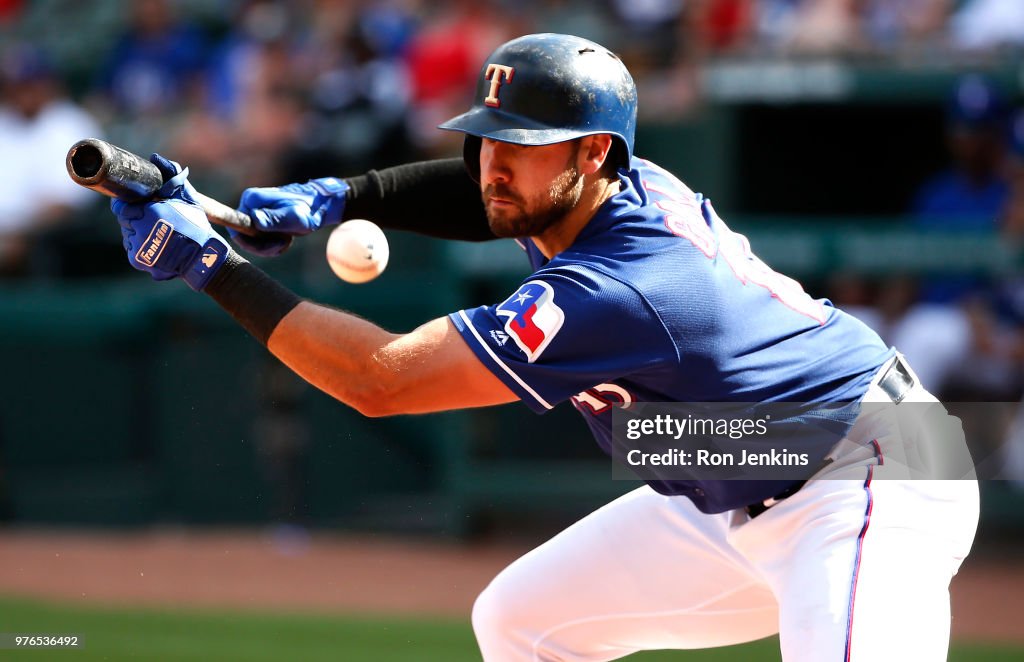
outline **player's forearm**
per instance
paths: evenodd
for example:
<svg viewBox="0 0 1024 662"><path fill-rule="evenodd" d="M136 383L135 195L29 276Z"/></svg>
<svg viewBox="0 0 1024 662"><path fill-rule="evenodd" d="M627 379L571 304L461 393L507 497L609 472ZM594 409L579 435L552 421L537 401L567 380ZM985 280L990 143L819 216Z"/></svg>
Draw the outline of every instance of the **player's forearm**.
<svg viewBox="0 0 1024 662"><path fill-rule="evenodd" d="M307 302L236 254L232 253L205 291L240 324L294 371L313 385L339 400L369 415L389 382L381 373L376 357L379 349L397 336L353 315Z"/></svg>
<svg viewBox="0 0 1024 662"><path fill-rule="evenodd" d="M371 219L384 228L410 231L434 237L470 241L483 241L496 238L490 230L478 186L467 173L462 159L453 158L413 163L379 170L372 170L366 174L344 180L351 186L345 205L344 219L363 218Z"/></svg>
<svg viewBox="0 0 1024 662"><path fill-rule="evenodd" d="M446 389L419 388L427 382L440 383L441 374L424 373L420 352L403 341L406 337L394 334L354 315L306 301L236 254L232 253L205 291L241 325L291 369L317 388L369 416L436 411L475 404L443 401Z"/></svg>
<svg viewBox="0 0 1024 662"><path fill-rule="evenodd" d="M306 301L295 308L278 324L268 341L270 351L297 374L315 387L368 416L401 413L389 405L393 403L392 393L401 376L387 361L387 347L400 337L352 314Z"/></svg>

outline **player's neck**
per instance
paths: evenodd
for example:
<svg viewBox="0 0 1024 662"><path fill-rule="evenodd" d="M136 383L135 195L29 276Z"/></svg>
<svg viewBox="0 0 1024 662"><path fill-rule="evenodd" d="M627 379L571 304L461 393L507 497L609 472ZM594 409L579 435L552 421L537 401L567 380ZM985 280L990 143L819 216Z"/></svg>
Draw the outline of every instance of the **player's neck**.
<svg viewBox="0 0 1024 662"><path fill-rule="evenodd" d="M549 260L572 245L579 234L604 202L619 191L620 185L618 179L612 180L600 178L586 187L580 201L569 214L537 236L532 237L533 243Z"/></svg>

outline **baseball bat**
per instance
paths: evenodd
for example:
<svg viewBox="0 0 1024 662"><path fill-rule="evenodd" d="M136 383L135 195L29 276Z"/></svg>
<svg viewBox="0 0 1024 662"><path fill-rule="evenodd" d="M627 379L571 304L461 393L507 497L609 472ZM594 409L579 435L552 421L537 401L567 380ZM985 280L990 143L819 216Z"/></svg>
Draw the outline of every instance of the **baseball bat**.
<svg viewBox="0 0 1024 662"><path fill-rule="evenodd" d="M102 140L91 138L78 141L69 149L66 159L66 169L72 180L82 186L96 191L104 195L132 202L139 202L151 198L163 184L162 176L158 168L147 159ZM255 228L249 216L203 194L197 194L197 201L201 206L210 222L235 229L239 232L251 236L263 234Z"/></svg>

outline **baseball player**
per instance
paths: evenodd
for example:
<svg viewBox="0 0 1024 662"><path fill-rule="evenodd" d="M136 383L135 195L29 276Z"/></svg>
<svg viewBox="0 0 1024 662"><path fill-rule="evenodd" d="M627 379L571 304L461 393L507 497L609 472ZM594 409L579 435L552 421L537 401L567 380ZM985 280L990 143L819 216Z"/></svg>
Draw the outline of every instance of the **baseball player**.
<svg viewBox="0 0 1024 662"><path fill-rule="evenodd" d="M842 440L816 449L811 480L655 480L601 508L510 565L482 592L473 609L473 627L487 661L610 660L646 649L689 649L737 644L779 633L785 662L944 660L950 623L948 585L972 545L979 510L974 480L907 480L900 467L911 443L925 449L931 432L907 413L912 403L936 403L901 357L865 326L761 263L704 199L667 171L633 155L637 100L633 80L617 56L595 43L568 35L538 34L504 43L483 62L472 109L440 126L465 134L464 159L412 164L348 179L330 178L244 192L240 206L268 234L235 240L254 253L276 254L296 236L354 217L369 217L388 227L459 239L514 238L525 251L534 272L500 303L461 310L404 334L391 334L368 321L302 299L245 260L214 232L194 200L186 169L155 154L152 159L166 176L160 199L146 204L114 203L131 265L159 279L179 278L208 294L281 360L314 385L369 416L438 411L522 401L540 414L566 400L576 407L606 451L614 444L613 411L643 402L856 403L861 413L843 428ZM868 416L865 406L891 405Z"/></svg>

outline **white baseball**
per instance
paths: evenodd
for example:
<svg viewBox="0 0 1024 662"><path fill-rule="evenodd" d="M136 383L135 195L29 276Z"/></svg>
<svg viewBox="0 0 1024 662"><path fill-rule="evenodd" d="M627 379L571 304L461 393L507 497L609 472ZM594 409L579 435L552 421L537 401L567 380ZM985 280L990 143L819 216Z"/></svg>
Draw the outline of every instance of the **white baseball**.
<svg viewBox="0 0 1024 662"><path fill-rule="evenodd" d="M332 231L328 239L326 249L327 260L333 272L341 279L350 283L364 283L374 279L382 273L387 265L389 257L389 245L386 237L380 228L372 222L364 219L352 219L341 224Z"/></svg>

